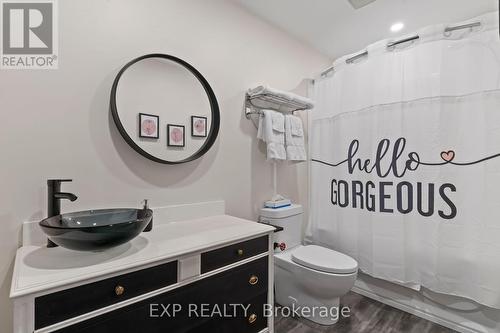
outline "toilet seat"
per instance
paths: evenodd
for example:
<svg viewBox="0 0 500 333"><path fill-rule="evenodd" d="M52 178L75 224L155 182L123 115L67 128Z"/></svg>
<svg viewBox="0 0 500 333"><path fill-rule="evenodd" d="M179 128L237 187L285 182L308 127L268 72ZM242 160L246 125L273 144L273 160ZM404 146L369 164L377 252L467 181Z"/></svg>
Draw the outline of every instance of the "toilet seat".
<svg viewBox="0 0 500 333"><path fill-rule="evenodd" d="M327 248L315 245L306 245L296 249L292 254L292 261L300 265L313 269L324 272L339 274L349 274L357 272L358 264L354 259L346 255Z"/></svg>

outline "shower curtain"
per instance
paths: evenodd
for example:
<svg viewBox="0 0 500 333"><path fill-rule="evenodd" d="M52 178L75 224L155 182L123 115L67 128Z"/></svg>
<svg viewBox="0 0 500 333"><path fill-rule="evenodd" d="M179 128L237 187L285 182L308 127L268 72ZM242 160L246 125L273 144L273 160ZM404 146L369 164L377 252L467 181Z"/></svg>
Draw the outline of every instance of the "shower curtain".
<svg viewBox="0 0 500 333"><path fill-rule="evenodd" d="M368 56L350 64L345 63L348 56L335 61L332 77L316 80L310 93L316 102L310 129L311 214L305 241L329 247L352 256L358 261L360 270L372 276L417 288L423 286L437 292L462 296L491 307L500 308L500 45L498 34L498 13L490 13L463 23L482 22L480 27L443 33L445 25L431 26L418 31L419 40L400 45L391 50L386 49L387 40L368 46Z"/></svg>

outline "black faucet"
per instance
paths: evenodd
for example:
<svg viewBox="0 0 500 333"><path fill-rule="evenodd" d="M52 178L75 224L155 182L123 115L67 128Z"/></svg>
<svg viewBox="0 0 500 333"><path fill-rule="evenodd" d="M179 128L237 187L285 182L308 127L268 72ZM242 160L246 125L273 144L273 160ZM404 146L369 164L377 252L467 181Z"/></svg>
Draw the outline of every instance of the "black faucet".
<svg viewBox="0 0 500 333"><path fill-rule="evenodd" d="M47 179L48 193L48 201L47 212L48 217L57 216L55 215L60 215L60 199L67 199L73 202L77 199L77 196L71 193L61 192L61 182L71 182L71 179ZM47 247L56 247L58 246L49 239L47 241Z"/></svg>

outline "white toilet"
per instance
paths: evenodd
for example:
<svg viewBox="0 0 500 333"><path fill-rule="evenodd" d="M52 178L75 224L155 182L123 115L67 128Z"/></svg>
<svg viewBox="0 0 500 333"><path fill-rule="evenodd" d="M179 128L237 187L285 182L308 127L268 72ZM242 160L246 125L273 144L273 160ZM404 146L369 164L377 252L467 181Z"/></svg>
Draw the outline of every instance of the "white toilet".
<svg viewBox="0 0 500 333"><path fill-rule="evenodd" d="M301 205L294 205L277 209L265 208L261 210L260 221L282 227L283 231L275 233L275 242L283 246L275 248L275 302L283 306L292 307L306 307L317 310L313 313L309 313L306 319L324 325L332 325L338 321L339 316L332 316L332 311L327 315L318 309L334 309L338 310L340 297L346 294L354 285L356 279L358 267L357 261L346 255L327 248L315 245L301 245L303 210Z"/></svg>

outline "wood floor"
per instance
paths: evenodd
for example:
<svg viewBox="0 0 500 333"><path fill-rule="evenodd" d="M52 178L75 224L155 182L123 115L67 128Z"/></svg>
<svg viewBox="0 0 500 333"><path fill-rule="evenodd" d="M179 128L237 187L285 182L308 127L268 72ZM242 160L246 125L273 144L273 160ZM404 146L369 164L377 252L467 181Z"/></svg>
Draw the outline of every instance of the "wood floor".
<svg viewBox="0 0 500 333"><path fill-rule="evenodd" d="M326 327L301 318L286 318L279 316L275 319L275 333L370 333L374 332L379 333L453 333L454 331L384 304L352 292L341 298L341 306L349 306L351 314L349 318L340 318L337 324L330 327Z"/></svg>

